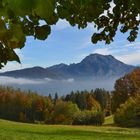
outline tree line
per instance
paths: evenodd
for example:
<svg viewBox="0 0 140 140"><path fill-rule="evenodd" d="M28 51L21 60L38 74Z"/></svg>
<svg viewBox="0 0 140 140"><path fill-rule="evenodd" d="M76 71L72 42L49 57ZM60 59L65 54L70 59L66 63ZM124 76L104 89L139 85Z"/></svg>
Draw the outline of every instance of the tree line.
<svg viewBox="0 0 140 140"><path fill-rule="evenodd" d="M23 122L35 123L40 122L38 123L55 124L81 124L86 125L101 125L104 121L104 112L103 112L105 108L101 105L100 104L96 98L96 94L90 93L92 92L82 91L83 92L78 91L75 93L72 92L70 95L66 95L65 97L60 97L56 94L54 98L51 97L51 95L47 96L42 96L36 93L29 91L21 91L20 89L16 90L10 87L5 87L1 86L0 89L0 118L16 121ZM104 95L101 94L100 97L105 96L106 93L103 93ZM76 98L73 101L72 98ZM101 91L105 92L104 90Z"/></svg>

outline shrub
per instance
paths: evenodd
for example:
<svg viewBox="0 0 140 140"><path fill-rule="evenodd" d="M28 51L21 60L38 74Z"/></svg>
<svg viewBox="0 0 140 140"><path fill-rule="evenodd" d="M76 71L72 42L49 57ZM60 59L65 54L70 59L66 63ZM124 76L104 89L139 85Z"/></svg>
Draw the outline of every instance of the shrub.
<svg viewBox="0 0 140 140"><path fill-rule="evenodd" d="M85 111L81 111L77 113L74 117L73 124L76 125L102 125L102 124L104 121L104 117L103 112L99 111L98 112L93 110L89 111L90 110L83 110Z"/></svg>

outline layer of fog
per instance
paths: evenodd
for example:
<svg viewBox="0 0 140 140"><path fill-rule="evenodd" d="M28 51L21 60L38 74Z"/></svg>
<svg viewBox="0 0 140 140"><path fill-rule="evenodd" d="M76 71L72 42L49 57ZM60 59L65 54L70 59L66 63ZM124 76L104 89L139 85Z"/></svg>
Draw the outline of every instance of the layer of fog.
<svg viewBox="0 0 140 140"><path fill-rule="evenodd" d="M43 81L41 80L34 80L22 78L16 78L4 76L0 76L0 84L5 85L9 85L13 84L24 85L29 84L34 85L39 84L43 84Z"/></svg>
<svg viewBox="0 0 140 140"><path fill-rule="evenodd" d="M65 80L53 80L48 78L42 79L33 79L17 78L2 76L0 76L0 85L11 86L15 88L20 88L23 90L31 90L39 93L40 94L46 95L50 94L53 96L56 92L60 95L63 95L68 94L72 91L83 90L89 90L93 89L93 90L97 88L103 88L110 91L113 90L114 84L117 78L103 79L97 80L92 79L88 80L75 80L72 78Z"/></svg>

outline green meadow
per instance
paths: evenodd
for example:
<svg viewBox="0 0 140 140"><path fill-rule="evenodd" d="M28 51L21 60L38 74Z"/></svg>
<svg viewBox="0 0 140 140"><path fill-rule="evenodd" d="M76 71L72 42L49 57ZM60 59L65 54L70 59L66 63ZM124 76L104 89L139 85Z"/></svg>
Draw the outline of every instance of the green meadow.
<svg viewBox="0 0 140 140"><path fill-rule="evenodd" d="M76 126L48 125L30 124L18 123L9 121L1 120L0 121L0 140L140 140L140 129L124 128L115 127L111 126L107 126L107 122L106 125L101 127L89 126ZM111 119L108 120L109 123Z"/></svg>

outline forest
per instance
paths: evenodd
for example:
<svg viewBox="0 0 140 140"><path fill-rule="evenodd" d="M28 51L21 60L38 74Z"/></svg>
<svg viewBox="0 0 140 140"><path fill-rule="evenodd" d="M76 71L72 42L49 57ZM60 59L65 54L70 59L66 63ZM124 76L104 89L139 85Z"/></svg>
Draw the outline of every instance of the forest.
<svg viewBox="0 0 140 140"><path fill-rule="evenodd" d="M52 95L47 96L43 96L37 93L29 91L22 91L19 89L13 89L12 87L8 87L0 86L0 118L20 122L33 123L52 124L75 125L95 125L99 126L103 124L106 116L114 115L114 120L116 125L126 127L140 127L140 68L136 68L135 70L121 78L117 80L114 86L114 91L110 92L99 88L95 90L87 91L73 91L65 96L59 97L56 92L55 97L50 96Z"/></svg>

